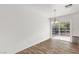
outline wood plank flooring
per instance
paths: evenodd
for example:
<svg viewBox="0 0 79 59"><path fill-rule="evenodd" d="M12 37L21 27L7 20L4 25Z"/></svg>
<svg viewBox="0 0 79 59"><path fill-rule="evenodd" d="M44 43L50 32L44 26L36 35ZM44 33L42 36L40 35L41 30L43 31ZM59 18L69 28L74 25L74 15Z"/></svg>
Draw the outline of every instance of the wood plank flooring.
<svg viewBox="0 0 79 59"><path fill-rule="evenodd" d="M50 40L47 40L36 45L29 48L25 49L24 50L17 53L15 54L78 54L79 52L79 45L78 44L74 44L66 41L58 40L48 39Z"/></svg>

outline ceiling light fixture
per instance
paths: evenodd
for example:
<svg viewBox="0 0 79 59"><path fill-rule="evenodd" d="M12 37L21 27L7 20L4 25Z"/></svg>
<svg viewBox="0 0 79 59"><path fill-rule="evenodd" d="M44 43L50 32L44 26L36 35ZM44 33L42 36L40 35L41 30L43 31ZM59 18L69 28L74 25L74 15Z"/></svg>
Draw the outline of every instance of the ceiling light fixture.
<svg viewBox="0 0 79 59"><path fill-rule="evenodd" d="M72 7L72 4L69 4L64 6L67 7L65 8Z"/></svg>

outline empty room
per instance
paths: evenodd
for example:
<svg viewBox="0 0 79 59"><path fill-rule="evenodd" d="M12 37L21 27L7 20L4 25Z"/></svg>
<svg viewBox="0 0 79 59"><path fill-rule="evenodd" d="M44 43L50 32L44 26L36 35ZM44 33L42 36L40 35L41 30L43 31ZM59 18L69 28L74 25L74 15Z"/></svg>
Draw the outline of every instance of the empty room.
<svg viewBox="0 0 79 59"><path fill-rule="evenodd" d="M79 52L79 4L0 4L0 54L78 54Z"/></svg>

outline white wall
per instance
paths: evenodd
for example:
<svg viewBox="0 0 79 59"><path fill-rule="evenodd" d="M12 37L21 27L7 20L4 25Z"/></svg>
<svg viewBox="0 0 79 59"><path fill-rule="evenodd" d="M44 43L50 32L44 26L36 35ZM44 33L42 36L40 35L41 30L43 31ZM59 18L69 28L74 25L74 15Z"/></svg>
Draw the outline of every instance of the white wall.
<svg viewBox="0 0 79 59"><path fill-rule="evenodd" d="M71 15L71 16L72 22L71 20L72 24L72 36L78 36L79 38L79 12L76 13Z"/></svg>
<svg viewBox="0 0 79 59"><path fill-rule="evenodd" d="M0 5L0 53L15 53L19 51L29 47L40 42L45 40L49 38L49 32L50 31L49 24L49 19L48 19L50 15L50 11L51 9L50 5Z"/></svg>

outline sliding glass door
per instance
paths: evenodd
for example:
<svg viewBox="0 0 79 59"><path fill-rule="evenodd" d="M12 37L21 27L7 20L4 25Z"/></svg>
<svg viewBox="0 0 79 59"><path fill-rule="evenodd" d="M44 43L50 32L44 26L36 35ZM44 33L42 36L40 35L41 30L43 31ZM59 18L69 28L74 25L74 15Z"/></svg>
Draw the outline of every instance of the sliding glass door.
<svg viewBox="0 0 79 59"><path fill-rule="evenodd" d="M52 35L58 35L65 36L69 36L70 34L70 22L59 21L55 20L56 21L52 21Z"/></svg>

